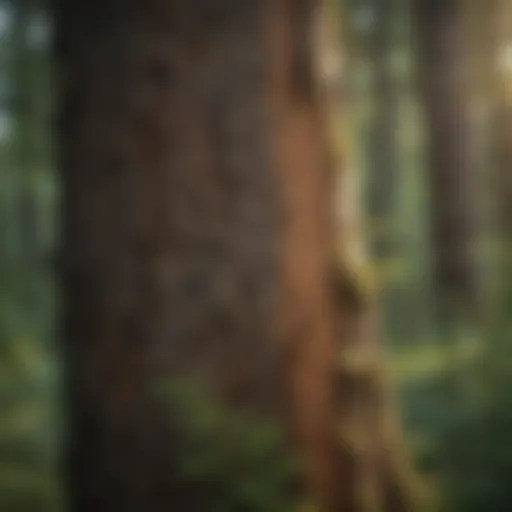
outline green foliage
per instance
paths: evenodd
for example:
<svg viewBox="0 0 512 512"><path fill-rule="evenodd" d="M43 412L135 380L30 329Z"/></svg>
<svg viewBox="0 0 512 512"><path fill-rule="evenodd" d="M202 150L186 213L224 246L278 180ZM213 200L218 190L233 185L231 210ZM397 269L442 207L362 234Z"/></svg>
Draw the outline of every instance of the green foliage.
<svg viewBox="0 0 512 512"><path fill-rule="evenodd" d="M56 408L56 372L47 353L30 338L19 337L2 343L2 356L0 360L0 510L19 512L56 512L61 509L59 481L56 470L56 458L59 435L56 420L58 416Z"/></svg>
<svg viewBox="0 0 512 512"><path fill-rule="evenodd" d="M293 486L297 473L298 463L286 448L279 429L274 423L240 412L229 411L219 405L206 394L198 384L190 381L182 381L165 388L164 398L168 404L173 425L178 425L178 432L184 448L179 465L179 475L186 486L193 485L194 490L201 493L207 499L206 510L214 512L246 511L251 512L284 512L296 510L297 506L293 502Z"/></svg>
<svg viewBox="0 0 512 512"><path fill-rule="evenodd" d="M436 350L431 347L416 349L416 356L407 358L403 355L395 361L395 369L399 379L399 392L418 467L427 478L435 481L437 490L441 495L444 511L449 512L459 511L474 512L485 510L503 512L510 510L512 495L509 483L512 469L512 323L497 325L482 343L472 346L468 340L462 341L456 350L457 343L448 341Z"/></svg>
<svg viewBox="0 0 512 512"><path fill-rule="evenodd" d="M510 487L510 476L512 472L512 325L503 326L487 340L487 351L467 377L459 405L460 413L440 438L438 449L440 453L441 464L445 477L445 489L452 509L470 512L483 510L508 511L512 500L512 491Z"/></svg>
<svg viewBox="0 0 512 512"><path fill-rule="evenodd" d="M58 371L50 345L55 311L51 276L41 261L42 253L53 243L53 179L49 171L50 135L48 115L50 84L47 46L41 40L36 44L29 35L41 15L39 2L1 2L0 8L0 58L3 72L0 87L0 403L0 510L8 512L56 512L61 509L59 482L56 469L60 432L57 421Z"/></svg>

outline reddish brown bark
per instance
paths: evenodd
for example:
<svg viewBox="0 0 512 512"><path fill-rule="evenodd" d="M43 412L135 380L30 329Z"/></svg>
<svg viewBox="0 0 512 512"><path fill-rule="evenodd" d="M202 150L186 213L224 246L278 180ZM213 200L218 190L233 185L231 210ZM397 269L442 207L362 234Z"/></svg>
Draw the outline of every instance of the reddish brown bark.
<svg viewBox="0 0 512 512"><path fill-rule="evenodd" d="M63 188L63 337L67 377L69 428L66 468L71 510L85 512L205 510L198 490L177 487L175 463L181 442L172 438L162 409L151 389L160 377L198 376L226 402L271 410L279 400L278 349L275 326L280 233L279 202L266 84L265 2L134 1L125 3L86 0L72 3L60 2L56 8L58 66L60 73L59 165Z"/></svg>
<svg viewBox="0 0 512 512"><path fill-rule="evenodd" d="M482 224L481 191L473 145L474 129L470 113L470 87L467 54L465 50L464 23L461 2L457 0L415 0L414 5L415 22L417 37L419 86L425 108L428 146L428 155L434 276L441 323L452 327L454 322L469 322L480 316L484 307L482 300L481 235Z"/></svg>
<svg viewBox="0 0 512 512"><path fill-rule="evenodd" d="M345 320L353 314L348 302L337 303L333 269L336 235L333 216L335 153L330 141L329 106L316 64L315 41L319 3L312 0L139 0L120 5L116 0L82 0L73 4L60 0L55 7L59 74L59 166L63 187L63 341L67 378L69 430L66 467L71 510L82 512L157 512L171 510L204 511L208 498L176 478L179 439L151 388L160 377L198 376L222 402L279 416L286 399L287 420L293 443L304 458L303 488L324 512L356 512L355 487L360 474L349 451L341 449L338 428L353 395L348 383L335 388L337 352L344 344ZM374 401L364 399L361 407L352 402L367 424L374 415ZM372 451L362 473L374 472L377 461Z"/></svg>
<svg viewBox="0 0 512 512"><path fill-rule="evenodd" d="M333 323L329 267L331 254L330 193L326 143L307 37L313 26L315 1L132 1L121 5L113 0L85 0L77 2L56 1L57 53L59 72L59 165L63 189L63 339L67 379L69 428L66 468L71 510L87 512L155 512L167 510L205 510L200 492L177 485L175 464L180 441L173 440L161 406L152 393L152 386L161 376L198 376L227 404L278 411L282 387L280 361L285 363L296 444L306 460L305 483L325 512L339 510L332 495L343 488L344 474L334 475L331 447L331 374Z"/></svg>
<svg viewBox="0 0 512 512"><path fill-rule="evenodd" d="M343 471L335 472L333 453L333 431L335 424L332 405L332 363L334 356L333 306L330 267L334 245L334 235L332 218L333 190L331 160L325 113L323 107L319 77L316 72L315 35L319 2L303 2L303 8L309 3L309 12L302 32L297 32L291 2L276 2L270 16L272 49L271 94L276 115L276 138L284 214L282 249L282 317L283 339L286 349L294 434L306 457L306 481L321 511L341 510L337 494L345 488L346 476ZM301 71L293 66L306 66Z"/></svg>

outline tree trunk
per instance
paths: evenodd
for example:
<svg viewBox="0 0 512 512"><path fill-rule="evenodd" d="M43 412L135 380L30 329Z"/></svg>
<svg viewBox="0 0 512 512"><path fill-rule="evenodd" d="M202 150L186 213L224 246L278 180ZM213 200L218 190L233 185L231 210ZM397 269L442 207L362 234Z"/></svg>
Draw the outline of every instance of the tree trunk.
<svg viewBox="0 0 512 512"><path fill-rule="evenodd" d="M488 128L489 146L487 168L491 170L492 197L495 205L494 212L496 245L499 249L499 261L497 267L498 297L504 299L512 289L510 278L512 267L511 263L512 234L512 69L510 58L512 19L512 6L505 0L494 0L493 4L486 8L480 5L475 5L475 17L479 18L485 52L482 59L482 66L474 70L477 75L484 75L482 97L484 94L488 105Z"/></svg>
<svg viewBox="0 0 512 512"><path fill-rule="evenodd" d="M396 169L396 157L397 147L396 143L397 113L397 96L391 61L393 46L393 20L395 12L393 0L376 0L374 4L374 26L370 42L370 54L372 69L372 90L373 112L371 123L371 141L369 149L368 208L370 219L370 237L372 254L378 266L392 256L394 248L393 219L397 178Z"/></svg>
<svg viewBox="0 0 512 512"><path fill-rule="evenodd" d="M34 13L34 5L30 2L14 7L12 31L13 68L12 73L12 110L11 114L16 121L13 142L11 149L12 159L10 164L15 180L15 196L17 204L17 214L16 218L19 236L18 248L18 263L20 267L20 279L23 289L22 309L29 324L37 311L37 293L35 287L36 277L34 269L39 261L41 250L37 205L37 196L34 185L34 178L38 161L36 152L37 148L34 127L36 123L34 116L37 97L34 85L34 56L29 44L29 29Z"/></svg>
<svg viewBox="0 0 512 512"><path fill-rule="evenodd" d="M343 468L333 473L331 376L334 345L334 325L330 262L332 257L331 190L327 142L311 54L315 2L202 0L119 2L112 0L54 1L58 82L58 165L62 182L62 337L66 370L68 422L65 469L69 494L69 510L80 512L153 512L173 510L205 511L197 491L176 486L176 459L180 441L171 439L165 411L151 390L160 377L200 376L223 402L267 411L281 409L283 394L290 404L292 431L306 462L305 482L323 512L342 512L337 495L345 493L347 477Z"/></svg>
<svg viewBox="0 0 512 512"><path fill-rule="evenodd" d="M399 167L397 130L399 125L398 111L400 94L397 89L401 81L397 79L392 60L396 45L396 31L394 25L398 9L397 2L393 0L376 0L372 3L374 24L369 36L369 63L371 67L371 94L372 113L369 120L369 142L366 154L366 223L370 255L379 283L380 306L384 312L381 330L389 335L398 335L395 325L404 325L400 297L396 285L390 277L388 271L397 255L398 247L396 209L399 204ZM421 306L417 305L416 310Z"/></svg>
<svg viewBox="0 0 512 512"><path fill-rule="evenodd" d="M469 103L469 80L461 6L459 0L415 0L414 7L416 21L419 88L423 97L427 129L431 204L431 216L434 272L441 325L445 325L460 321L466 322L479 317L482 312L482 289L479 254L481 238L480 199L478 178L475 165L472 126Z"/></svg>
<svg viewBox="0 0 512 512"><path fill-rule="evenodd" d="M511 119L505 92L507 72L501 65L501 56L510 32L510 8L508 0L490 0L485 3L474 0L469 0L464 4L467 23L467 31L466 38L471 67L470 81L472 92L471 104L476 126L475 140L477 147L479 169L485 179L485 216L486 222L485 226L486 243L491 243L493 248L501 248L503 227L509 222L506 210L502 207L508 203L501 200L506 196L508 169L506 162L511 162L507 132L512 133L507 126L507 118ZM494 321L501 308L503 286L509 275L501 259L501 250L486 251L486 269L488 286L486 301L487 322Z"/></svg>
<svg viewBox="0 0 512 512"><path fill-rule="evenodd" d="M383 447L371 424L381 413L380 385L367 400L363 385L344 384L335 363L347 330L371 324L353 316L352 300L338 302L332 264L336 250L347 251L354 223L341 224L342 237L335 232L332 189L337 176L326 101L315 44L322 33L317 2L305 0L130 2L122 8L113 0L83 0L70 7L62 0L55 7L57 33L56 49L60 80L59 165L63 188L63 339L67 379L69 431L66 452L70 510L82 512L204 511L206 506L196 489L178 486L175 465L180 446L151 387L160 377L199 376L223 403L277 415L284 410L291 437L305 461L304 485L321 512L367 511L358 499L359 480L373 486L380 473L393 474L388 462L380 464ZM339 426L355 424L371 430L371 449L357 458L340 443Z"/></svg>

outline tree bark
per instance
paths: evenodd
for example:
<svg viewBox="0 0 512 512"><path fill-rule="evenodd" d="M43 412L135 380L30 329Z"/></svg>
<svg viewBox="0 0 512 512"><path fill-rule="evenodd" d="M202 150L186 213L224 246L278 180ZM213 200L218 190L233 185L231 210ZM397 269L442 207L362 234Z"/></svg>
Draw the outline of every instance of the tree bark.
<svg viewBox="0 0 512 512"><path fill-rule="evenodd" d="M204 511L207 504L192 485L185 489L176 478L179 438L151 387L162 377L199 376L220 401L232 407L244 407L281 418L287 424L293 444L304 458L303 487L322 512L363 511L356 482L361 478L373 482L382 453L372 430L371 450L356 461L340 442L340 425L351 424L352 412L366 431L381 410L375 400L341 382L336 362L349 328L353 302L340 299L332 262L350 239L354 223L335 225L334 192L338 163L333 144L329 108L316 44L322 35L320 3L313 0L230 0L132 1L121 5L115 0L82 0L71 5L63 0L55 3L57 64L59 76L58 164L62 181L62 337L67 384L68 430L65 468L72 512L157 512L171 510Z"/></svg>
<svg viewBox="0 0 512 512"><path fill-rule="evenodd" d="M332 253L331 196L328 151L311 50L316 1L192 0L171 1L55 0L58 131L58 166L62 183L62 338L66 376L68 427L65 468L70 510L78 512L155 512L171 510L205 511L197 491L177 486L175 463L180 446L151 387L160 377L199 376L223 403L276 413L288 398L293 436L306 462L305 484L324 512L339 512L338 495L346 490L343 468L335 475L332 452L332 366L334 339L333 294L330 276Z"/></svg>
<svg viewBox="0 0 512 512"><path fill-rule="evenodd" d="M495 208L493 212L495 242L499 253L499 261L497 267L498 297L506 302L512 288L510 284L512 236L512 179L511 175L512 161L512 72L509 53L511 48L512 10L510 3L504 0L496 0L486 9L478 4L474 7L475 15L480 21L482 45L485 50L482 57L482 65L475 70L475 75L484 75L481 95L485 97L488 107L488 132L489 146L487 168L491 170L491 189Z"/></svg>
<svg viewBox="0 0 512 512"><path fill-rule="evenodd" d="M469 102L469 80L461 3L457 0L415 0L414 5L417 46L419 87L423 100L427 130L431 206L431 217L434 273L440 321L444 325L460 321L467 322L482 314L482 288L479 252L481 222L480 187L476 170Z"/></svg>
<svg viewBox="0 0 512 512"><path fill-rule="evenodd" d="M507 201L501 202L507 194L507 178L509 168L506 163L509 151L507 139L507 117L512 118L507 111L505 90L507 73L502 66L501 57L510 29L510 10L508 1L492 0L484 4L475 0L468 0L464 5L466 22L466 38L470 64L471 103L476 130L475 135L478 157L477 164L485 180L485 188L482 195L485 199L485 237L486 247L499 248L499 250L486 251L486 270L488 287L485 300L486 304L486 323L494 322L501 309L503 286L509 274L501 259L502 229L508 221L507 215L503 208Z"/></svg>

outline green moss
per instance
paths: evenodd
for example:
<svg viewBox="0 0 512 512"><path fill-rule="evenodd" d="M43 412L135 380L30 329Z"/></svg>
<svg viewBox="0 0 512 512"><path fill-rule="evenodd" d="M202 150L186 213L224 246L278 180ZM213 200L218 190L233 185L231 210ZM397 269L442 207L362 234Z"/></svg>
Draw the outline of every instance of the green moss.
<svg viewBox="0 0 512 512"><path fill-rule="evenodd" d="M366 262L355 262L339 259L335 260L334 271L337 285L341 296L351 304L357 307L363 307L372 301L376 295L376 290L375 275L373 266Z"/></svg>

